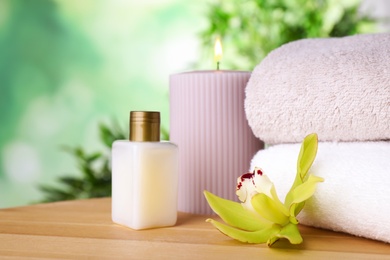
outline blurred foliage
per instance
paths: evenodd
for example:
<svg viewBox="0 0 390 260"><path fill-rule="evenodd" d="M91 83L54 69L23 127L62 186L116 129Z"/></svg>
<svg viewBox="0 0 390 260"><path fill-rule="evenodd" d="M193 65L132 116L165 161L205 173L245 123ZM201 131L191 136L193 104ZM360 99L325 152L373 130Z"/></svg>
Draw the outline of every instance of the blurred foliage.
<svg viewBox="0 0 390 260"><path fill-rule="evenodd" d="M300 39L316 37L343 36L373 31L375 22L367 17L359 15L360 0L240 0L221 0L210 5L207 17L209 25L200 35L206 50L210 50L210 40L218 36L223 37L224 50L226 54L221 64L227 63L230 68L236 68L252 70L270 51L288 42ZM100 141L108 148L106 153L98 152L88 153L82 148L67 148L66 150L74 156L81 172L77 177L66 176L59 178L59 186L41 186L40 189L46 194L44 202L95 197L111 196L110 148L114 140L126 139L126 135L119 128L100 125ZM169 140L168 131L162 129L162 140Z"/></svg>
<svg viewBox="0 0 390 260"><path fill-rule="evenodd" d="M206 50L210 48L210 39L214 39L218 36L223 39L225 54L221 64L230 68L251 70L272 50L286 43L300 39L319 37L337 37L375 31L375 21L359 13L360 0L240 0L220 0L210 4L207 14L208 26L200 35Z"/></svg>
<svg viewBox="0 0 390 260"><path fill-rule="evenodd" d="M100 197L107 197L111 196L111 182L110 151L112 144L115 140L125 140L128 136L116 123L111 128L104 124L100 124L99 129L101 143L107 148L107 152L96 152L88 153L82 148L73 148L65 147L64 149L74 157L77 162L80 173L75 175L75 174L63 176L58 178L58 184L54 186L52 185L42 185L39 187L46 197L40 202L50 202L66 200L81 199ZM169 140L168 131L162 127L161 136L161 140Z"/></svg>
<svg viewBox="0 0 390 260"><path fill-rule="evenodd" d="M110 156L109 152L96 152L88 153L82 148L73 148L65 147L64 149L72 155L76 159L78 167L81 173L82 174L61 176L58 180L58 185L53 186L49 185L42 185L38 188L44 193L45 197L41 202L48 202L66 200L81 199L97 197L104 197L111 196L111 177ZM100 136L100 140L109 151L114 140L127 139L124 133L117 125L114 127L109 127L103 124L99 125Z"/></svg>

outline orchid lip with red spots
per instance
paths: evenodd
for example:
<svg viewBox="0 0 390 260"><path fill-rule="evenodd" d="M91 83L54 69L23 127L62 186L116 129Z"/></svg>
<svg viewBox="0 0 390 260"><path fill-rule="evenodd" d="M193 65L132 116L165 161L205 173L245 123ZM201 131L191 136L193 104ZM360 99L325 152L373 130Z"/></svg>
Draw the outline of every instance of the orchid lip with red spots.
<svg viewBox="0 0 390 260"><path fill-rule="evenodd" d="M259 193L263 193L270 197L272 196L270 191L273 185L269 178L265 175L261 169L256 167L252 173L248 173L244 174L237 179L236 193L240 201L249 209L253 210L250 200L253 196ZM248 201L249 198L249 203Z"/></svg>

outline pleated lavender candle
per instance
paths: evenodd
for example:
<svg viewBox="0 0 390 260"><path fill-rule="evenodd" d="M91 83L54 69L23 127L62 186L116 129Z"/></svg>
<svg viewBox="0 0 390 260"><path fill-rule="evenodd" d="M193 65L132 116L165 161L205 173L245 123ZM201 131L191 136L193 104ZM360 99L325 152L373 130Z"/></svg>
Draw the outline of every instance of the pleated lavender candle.
<svg viewBox="0 0 390 260"><path fill-rule="evenodd" d="M179 148L179 179L178 210L180 211L198 214L209 214L213 213L203 195L203 191L207 190L221 197L231 200L236 200L235 189L237 185L236 181L238 177L249 170L250 161L256 152L263 147L263 143L254 136L247 122L244 110L245 87L250 77L250 72L236 71L226 71L217 70L213 71L199 71L176 74L170 76L170 141L177 144Z"/></svg>

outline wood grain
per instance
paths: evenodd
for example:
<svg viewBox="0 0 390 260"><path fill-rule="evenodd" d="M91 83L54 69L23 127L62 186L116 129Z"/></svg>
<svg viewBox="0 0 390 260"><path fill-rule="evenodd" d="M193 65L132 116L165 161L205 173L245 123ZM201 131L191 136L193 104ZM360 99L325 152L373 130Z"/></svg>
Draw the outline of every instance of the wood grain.
<svg viewBox="0 0 390 260"><path fill-rule="evenodd" d="M240 243L221 234L209 224L205 222L206 216L179 213L177 225L173 227L136 231L114 224L111 220L111 200L107 198L42 204L24 207L4 209L0 210L0 259L26 258L33 259L177 259L247 259L251 258L280 259L291 259L295 258L306 259L327 259L332 258L341 259L390 259L390 245L385 243L351 236L346 234L339 233L302 226L300 228L304 241L301 245L294 246L282 240L276 243L275 247L269 248L265 245L256 245Z"/></svg>

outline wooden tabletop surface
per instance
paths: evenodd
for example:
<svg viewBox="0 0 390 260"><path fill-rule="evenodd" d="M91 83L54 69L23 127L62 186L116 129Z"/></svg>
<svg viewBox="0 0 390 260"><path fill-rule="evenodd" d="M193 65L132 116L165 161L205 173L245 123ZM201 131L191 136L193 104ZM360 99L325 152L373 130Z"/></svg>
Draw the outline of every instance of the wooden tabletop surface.
<svg viewBox="0 0 390 260"><path fill-rule="evenodd" d="M31 206L4 209L0 209L0 259L18 259L22 258L37 259L153 259L269 259L366 259L390 259L390 245L385 243L351 236L339 233L302 226L300 228L304 241L301 245L291 245L283 240L278 241L273 248L269 248L265 245L244 244L225 236L205 222L206 216L179 213L177 225L173 227L136 231L114 224L111 220L111 198L95 199L42 204Z"/></svg>

